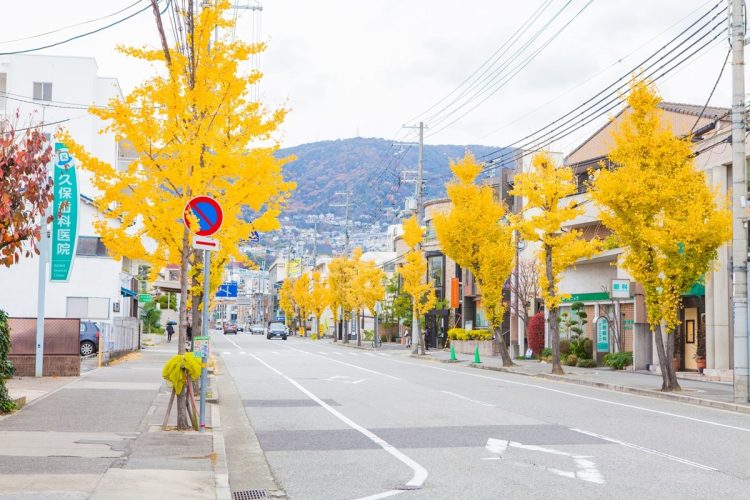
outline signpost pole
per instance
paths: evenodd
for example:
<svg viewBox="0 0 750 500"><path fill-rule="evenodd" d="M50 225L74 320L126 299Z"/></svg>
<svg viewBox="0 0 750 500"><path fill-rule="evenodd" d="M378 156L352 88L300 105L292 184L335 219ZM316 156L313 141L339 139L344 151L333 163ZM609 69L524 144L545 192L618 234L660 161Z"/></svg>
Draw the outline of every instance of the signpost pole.
<svg viewBox="0 0 750 500"><path fill-rule="evenodd" d="M210 284L209 280L210 276L210 250L203 250L204 281L203 298L202 323L202 336L208 338L209 334L208 327L209 292ZM205 350L202 357L201 366L201 382L200 405L200 432L205 432L205 426L206 394L207 374L208 350ZM210 340L206 343L210 346Z"/></svg>

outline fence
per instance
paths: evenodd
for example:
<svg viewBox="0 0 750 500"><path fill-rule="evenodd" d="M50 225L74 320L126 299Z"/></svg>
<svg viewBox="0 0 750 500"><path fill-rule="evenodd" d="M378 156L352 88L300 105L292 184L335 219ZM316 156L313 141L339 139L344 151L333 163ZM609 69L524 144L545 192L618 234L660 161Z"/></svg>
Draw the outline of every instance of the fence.
<svg viewBox="0 0 750 500"><path fill-rule="evenodd" d="M105 361L122 354L139 349L138 322L136 318L128 317L115 317L113 324L105 323L99 323L101 331L100 344L102 351L102 359Z"/></svg>
<svg viewBox="0 0 750 500"><path fill-rule="evenodd" d="M49 318L44 320L43 376L80 376L79 340L80 336L80 320L71 318ZM34 376L36 363L36 318L9 318L9 322L11 342L11 351L9 359L16 369L16 376Z"/></svg>

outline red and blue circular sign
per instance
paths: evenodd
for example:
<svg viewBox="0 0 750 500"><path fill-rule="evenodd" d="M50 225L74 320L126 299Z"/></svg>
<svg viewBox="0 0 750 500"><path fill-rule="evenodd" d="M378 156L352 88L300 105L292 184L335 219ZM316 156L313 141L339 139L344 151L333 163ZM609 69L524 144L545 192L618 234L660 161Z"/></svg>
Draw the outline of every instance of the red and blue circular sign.
<svg viewBox="0 0 750 500"><path fill-rule="evenodd" d="M208 196L198 196L191 199L185 207L183 218L185 225L195 234L201 236L208 236L217 232L221 226L223 221L223 211L219 203L214 199ZM191 227L191 223L188 214L191 213L198 219L199 224L198 228Z"/></svg>

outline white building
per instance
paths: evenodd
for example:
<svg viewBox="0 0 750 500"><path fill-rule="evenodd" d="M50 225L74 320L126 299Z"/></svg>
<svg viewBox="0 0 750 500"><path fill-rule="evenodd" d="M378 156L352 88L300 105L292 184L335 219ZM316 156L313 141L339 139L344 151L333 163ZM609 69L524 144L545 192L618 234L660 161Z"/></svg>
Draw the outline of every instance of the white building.
<svg viewBox="0 0 750 500"><path fill-rule="evenodd" d="M99 134L104 124L101 120L87 113L89 105L105 106L110 98L122 96L118 81L114 78L99 77L96 61L92 58L27 55L0 56L0 118L14 122L18 111L17 128L44 123L43 132L48 134L54 148L56 127L63 127L94 156L112 163L128 161L112 133ZM73 260L70 277L67 282L50 282L48 264L45 309L45 317L71 317L94 320L100 323L104 334L121 319L134 316L137 309L133 297L135 270L128 259L116 260L109 257L92 224L101 215L91 203L96 194L91 183L91 174L77 168L80 195L77 250ZM24 259L10 268L0 268L0 307L15 317L36 317L39 263L35 257Z"/></svg>

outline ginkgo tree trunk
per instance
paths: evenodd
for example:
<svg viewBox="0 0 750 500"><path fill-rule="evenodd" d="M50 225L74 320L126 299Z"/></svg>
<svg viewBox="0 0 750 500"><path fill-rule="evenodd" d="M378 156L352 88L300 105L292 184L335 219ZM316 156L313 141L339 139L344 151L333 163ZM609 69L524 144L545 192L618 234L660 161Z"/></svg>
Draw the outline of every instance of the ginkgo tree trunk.
<svg viewBox="0 0 750 500"><path fill-rule="evenodd" d="M572 169L563 165L557 165L548 153L542 152L533 156L531 171L517 173L514 178L514 187L509 194L524 197L524 212L513 217L514 223L526 241L539 243L540 249L536 256L538 269L539 286L548 314L549 343L552 350L552 374L563 374L560 357L558 310L564 296L559 291L559 281L561 273L575 264L577 260L594 255L601 246L598 239L586 241L579 230L567 228L567 224L585 211L576 200L568 198L577 193L577 187Z"/></svg>
<svg viewBox="0 0 750 500"><path fill-rule="evenodd" d="M505 219L505 207L495 200L491 187L477 185L476 180L482 169L471 154L467 154L461 161L450 163L455 179L445 185L451 204L450 212L444 214L437 214L434 219L437 237L444 253L473 274L479 287L482 303L488 322L494 333L495 343L500 353L504 367L513 364L502 334L502 324L506 309L503 300L503 288L513 268L515 252L513 241L513 230Z"/></svg>
<svg viewBox="0 0 750 500"><path fill-rule="evenodd" d="M315 319L315 328L316 338L321 339L320 324L320 320L323 313L329 305L329 295L327 283L322 280L320 271L313 271L312 276L312 281L311 290L309 296L309 309Z"/></svg>
<svg viewBox="0 0 750 500"><path fill-rule="evenodd" d="M264 49L263 43L249 45L231 38L230 2L226 0L205 3L198 13L193 11L193 2L188 2L188 10L176 10L172 13L186 29L178 32L172 44L168 43L158 9L154 9L162 44L161 48L121 48L122 52L153 65L161 70L124 97L111 99L107 107L92 108L89 112L102 119L117 139L129 143L136 159L128 166L112 165L93 157L68 134L62 140L84 168L93 173L92 180L97 192L95 204L105 217L94 225L113 258L123 256L148 262L154 275L167 264L180 263L181 296L178 353L184 354L187 313L191 246L189 230L181 222L186 205L193 196L208 195L220 202L224 212L224 224L215 236L221 249L212 256L212 269L216 271L231 257L240 262L251 263L238 247L254 231L267 231L279 228L278 216L294 185L283 178L282 167L288 160L273 157L278 145L275 135L286 114L284 109L270 111L251 98L251 87L261 78L258 72L243 73L243 63ZM178 428L189 428L183 394L178 401ZM215 288L217 275L215 271L211 286Z"/></svg>
<svg viewBox="0 0 750 500"><path fill-rule="evenodd" d="M398 271L402 276L404 292L412 297L412 354L425 355L424 339L421 330L421 317L427 312L434 308L437 300L432 284L425 282L427 267L427 262L419 246L425 233L414 216L403 221L403 239L410 250L404 255L405 262L399 266Z"/></svg>
<svg viewBox="0 0 750 500"><path fill-rule="evenodd" d="M643 286L648 320L653 333L662 376L662 391L680 390L672 363L675 347L674 332L678 325L681 294L691 288L710 269L719 247L731 239L731 216L726 200L717 201L717 194L707 186L704 174L694 166L690 138L676 137L662 118L662 113L658 106L660 99L652 85L642 80L633 80L627 102L629 106L621 123L613 134L614 146L608 156L614 168L596 171L591 196L601 209L601 221L612 230L625 249L620 263ZM667 344L663 342L662 325L666 328Z"/></svg>

